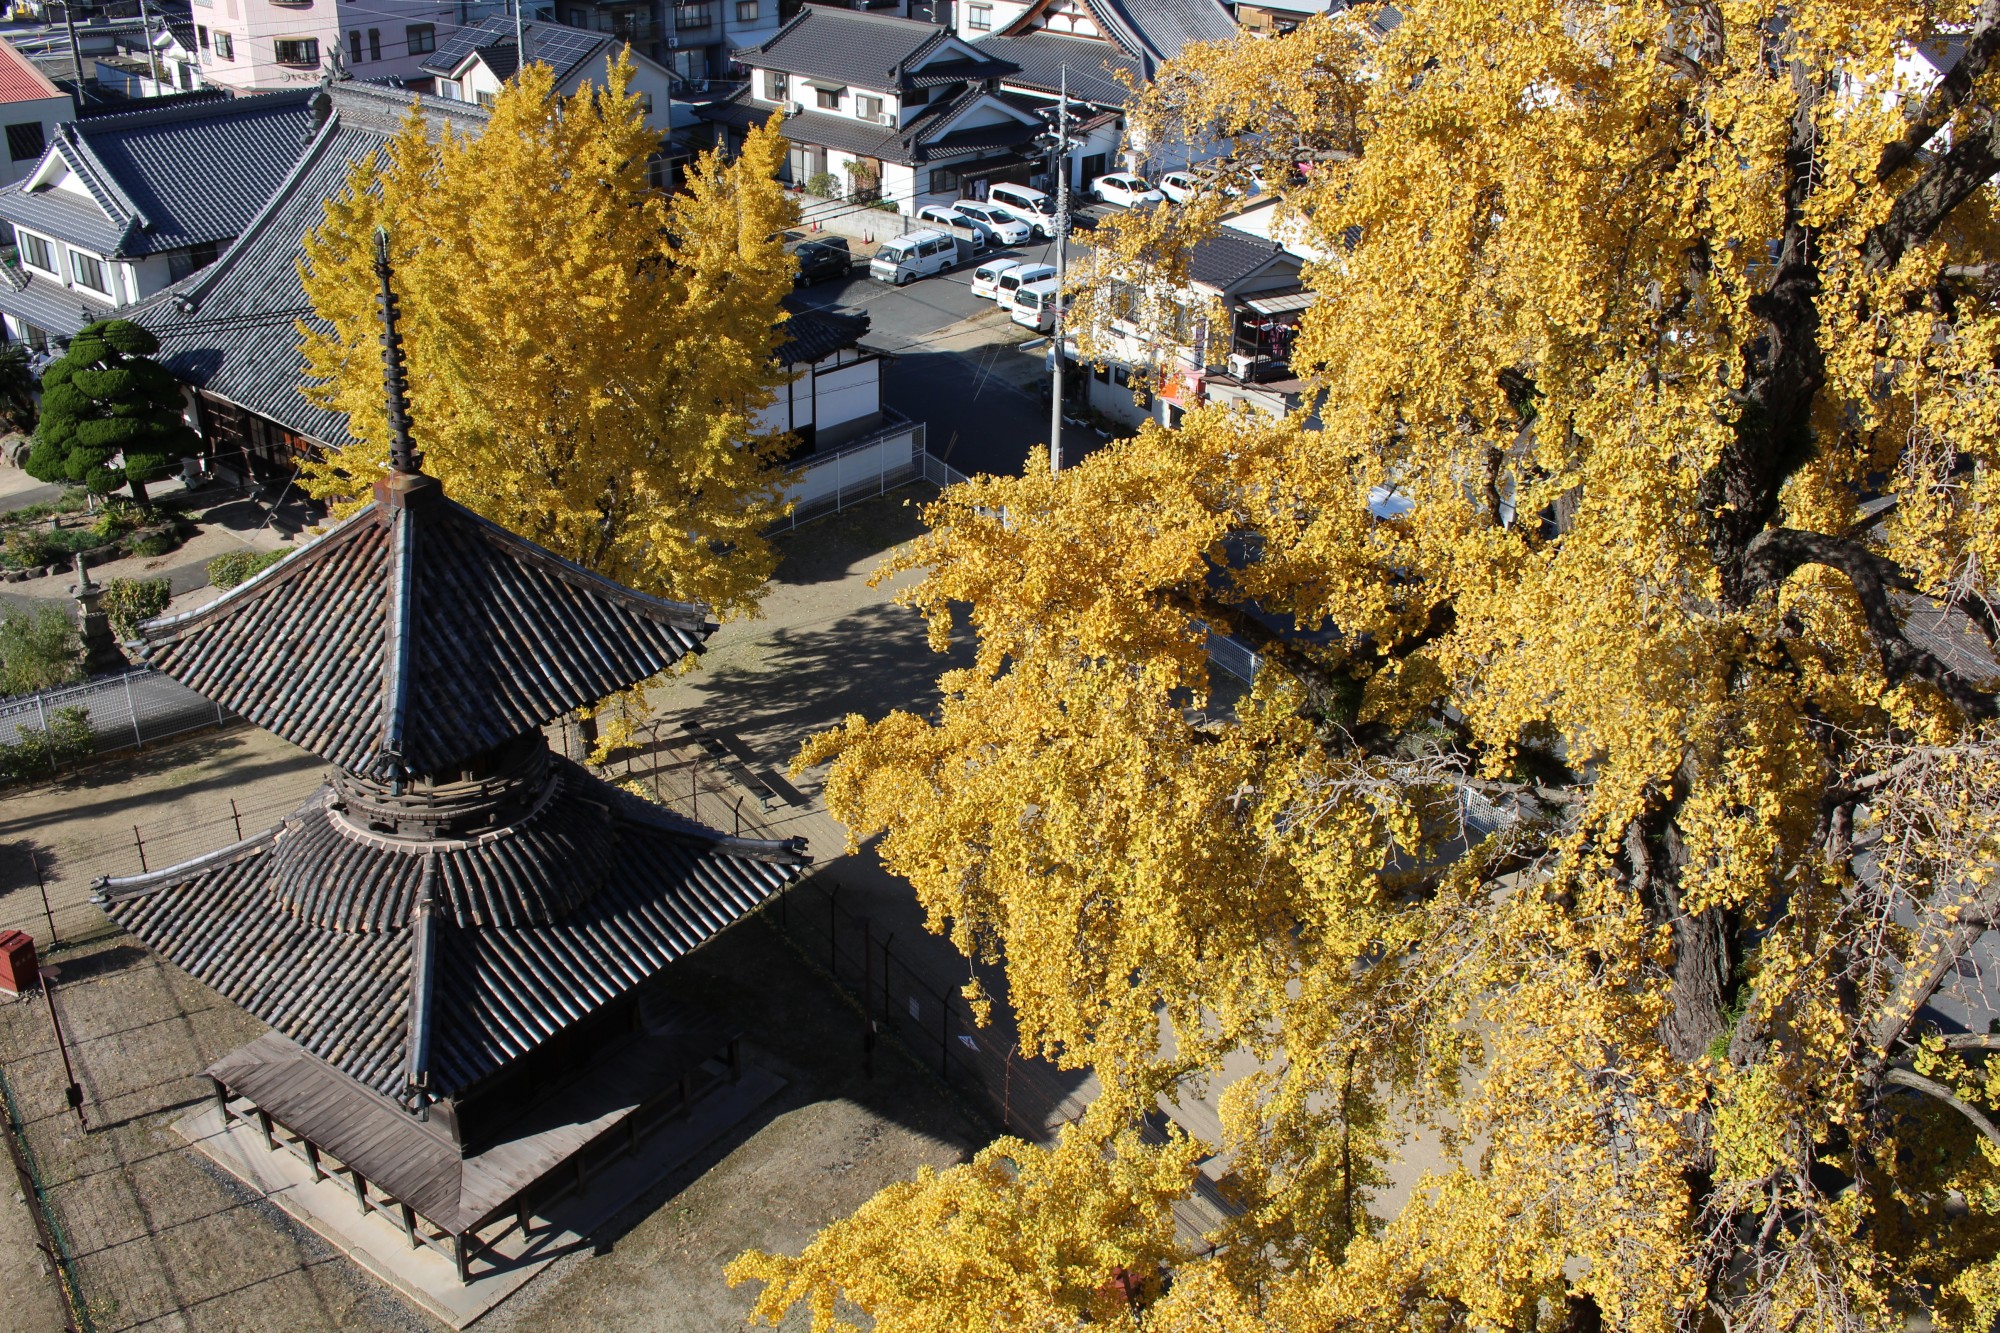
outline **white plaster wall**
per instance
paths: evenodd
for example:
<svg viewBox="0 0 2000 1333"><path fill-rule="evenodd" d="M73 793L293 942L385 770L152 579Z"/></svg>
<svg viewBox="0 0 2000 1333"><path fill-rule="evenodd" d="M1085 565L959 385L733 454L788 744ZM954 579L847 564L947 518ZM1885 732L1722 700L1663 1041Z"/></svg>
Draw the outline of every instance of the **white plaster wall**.
<svg viewBox="0 0 2000 1333"><path fill-rule="evenodd" d="M70 97L65 96L9 103L0 108L0 127L35 122L41 125L45 144L53 142L58 125L74 118L74 109ZM4 153L0 153L0 185L10 184L22 179L35 169L39 159L32 158L18 162L6 161Z"/></svg>

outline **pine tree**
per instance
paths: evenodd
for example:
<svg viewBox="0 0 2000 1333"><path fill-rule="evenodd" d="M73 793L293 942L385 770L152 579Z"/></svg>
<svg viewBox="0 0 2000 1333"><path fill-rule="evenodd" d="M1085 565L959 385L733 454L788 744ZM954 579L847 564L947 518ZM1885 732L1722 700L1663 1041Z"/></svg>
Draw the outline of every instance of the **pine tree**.
<svg viewBox="0 0 2000 1333"><path fill-rule="evenodd" d="M146 502L146 484L167 476L178 461L198 451L201 440L185 421L182 389L172 375L149 358L159 347L152 334L129 320L115 319L90 323L73 338L64 356L44 370L42 411L25 469L39 480L83 485L99 495L128 485L135 500Z"/></svg>

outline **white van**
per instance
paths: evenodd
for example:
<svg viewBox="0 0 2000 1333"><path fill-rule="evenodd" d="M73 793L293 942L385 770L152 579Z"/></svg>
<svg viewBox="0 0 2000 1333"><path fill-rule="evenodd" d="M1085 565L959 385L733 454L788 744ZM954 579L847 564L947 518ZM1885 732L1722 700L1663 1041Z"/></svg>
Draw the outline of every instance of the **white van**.
<svg viewBox="0 0 2000 1333"><path fill-rule="evenodd" d="M1056 314L1059 288L1053 277L1024 285L1013 293L1010 304L1012 322L1030 327L1044 333L1053 331Z"/></svg>
<svg viewBox="0 0 2000 1333"><path fill-rule="evenodd" d="M1057 271L1050 264L1022 264L1001 273L994 284L993 297L1002 308L1011 308L1012 297L1019 288L1027 284L1054 278Z"/></svg>
<svg viewBox="0 0 2000 1333"><path fill-rule="evenodd" d="M990 187L986 201L989 206L1030 226L1035 233L1045 238L1053 238L1056 224L1054 200L1045 192L1025 186L1013 184L997 184Z"/></svg>
<svg viewBox="0 0 2000 1333"><path fill-rule="evenodd" d="M975 270L970 286L971 295L988 299L999 299L998 283L1007 272L1024 266L1024 261L1010 258L1000 258L985 262Z"/></svg>
<svg viewBox="0 0 2000 1333"><path fill-rule="evenodd" d="M936 230L920 230L885 242L871 259L869 269L872 278L899 286L944 271L957 263L959 256L959 238Z"/></svg>

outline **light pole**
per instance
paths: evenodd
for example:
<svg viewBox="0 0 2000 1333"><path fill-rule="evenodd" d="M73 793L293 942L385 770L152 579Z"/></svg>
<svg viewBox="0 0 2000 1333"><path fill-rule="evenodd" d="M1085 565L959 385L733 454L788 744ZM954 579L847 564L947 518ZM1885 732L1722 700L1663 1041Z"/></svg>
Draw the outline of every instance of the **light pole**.
<svg viewBox="0 0 2000 1333"><path fill-rule="evenodd" d="M1052 474L1060 471L1062 466L1063 344L1064 285L1066 280L1066 241L1069 224L1068 154L1070 150L1068 126L1067 65L1061 69L1060 94L1053 145L1053 165L1056 177L1055 265L1056 277L1055 310L1051 334L1052 400L1050 463Z"/></svg>

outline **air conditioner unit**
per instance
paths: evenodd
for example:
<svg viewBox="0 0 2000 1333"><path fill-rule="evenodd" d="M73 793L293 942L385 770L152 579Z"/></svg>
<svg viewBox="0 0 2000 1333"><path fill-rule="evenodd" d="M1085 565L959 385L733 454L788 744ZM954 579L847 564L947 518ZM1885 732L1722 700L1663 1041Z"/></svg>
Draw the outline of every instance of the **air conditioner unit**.
<svg viewBox="0 0 2000 1333"><path fill-rule="evenodd" d="M877 115L876 120L881 125L891 127L895 126L899 120L896 112L882 112Z"/></svg>
<svg viewBox="0 0 2000 1333"><path fill-rule="evenodd" d="M665 44L668 50L678 49L679 45L678 37L674 35L668 35L665 40Z"/></svg>
<svg viewBox="0 0 2000 1333"><path fill-rule="evenodd" d="M1239 353L1231 353L1228 357L1229 372L1234 378L1245 381L1250 380L1255 358L1249 354Z"/></svg>
<svg viewBox="0 0 2000 1333"><path fill-rule="evenodd" d="M804 107L802 103L796 100L791 100L786 103L785 109L787 115L795 116L800 114L804 111Z"/></svg>

